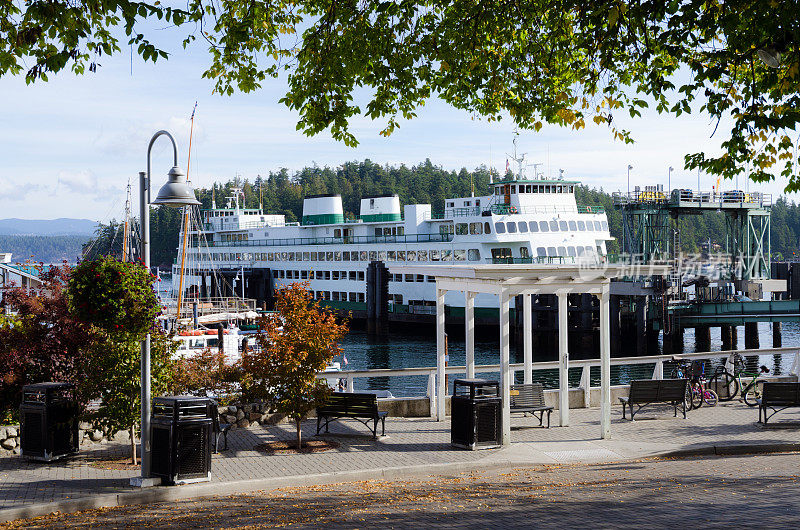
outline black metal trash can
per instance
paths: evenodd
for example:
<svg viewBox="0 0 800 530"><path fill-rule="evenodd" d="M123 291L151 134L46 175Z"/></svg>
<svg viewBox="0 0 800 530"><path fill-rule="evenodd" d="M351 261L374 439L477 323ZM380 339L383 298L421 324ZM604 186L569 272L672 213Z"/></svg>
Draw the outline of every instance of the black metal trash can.
<svg viewBox="0 0 800 530"><path fill-rule="evenodd" d="M21 429L21 452L24 457L42 461L52 461L78 451L78 411L74 396L74 385L70 383L47 382L23 386L23 398L20 407Z"/></svg>
<svg viewBox="0 0 800 530"><path fill-rule="evenodd" d="M164 483L170 485L209 481L211 472L212 419L210 415L210 399L191 396L156 397L153 401L150 432L151 442L151 476L160 477Z"/></svg>
<svg viewBox="0 0 800 530"><path fill-rule="evenodd" d="M454 383L453 395L451 401L451 442L453 446L472 450L493 448L501 446L502 418L502 406L498 383L479 379L456 379Z"/></svg>

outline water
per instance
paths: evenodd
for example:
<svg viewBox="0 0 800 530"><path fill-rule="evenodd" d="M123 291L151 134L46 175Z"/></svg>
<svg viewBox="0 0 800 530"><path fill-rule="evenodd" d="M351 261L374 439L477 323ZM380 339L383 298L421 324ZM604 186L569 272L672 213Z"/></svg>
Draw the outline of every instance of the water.
<svg viewBox="0 0 800 530"><path fill-rule="evenodd" d="M404 333L390 333L382 339L369 338L365 332L353 329L345 338L341 344L348 362L346 366L342 363L343 370L392 369L436 366L436 342L433 336L414 337ZM355 378L355 391L372 390L389 390L394 396L423 396L427 394L428 376L411 376L407 377L389 377ZM647 378L652 375L654 364L641 364L624 366L612 366L611 371L612 384L626 384L632 379ZM761 365L766 365L772 373L780 374L788 371L793 358L779 355L759 355L747 359L748 367L755 369ZM475 361L477 365L488 364L499 364L499 346L497 342L476 342L475 349ZM449 341L450 365L466 365L465 342L451 337ZM783 346L800 346L800 323L782 323ZM535 371L533 375L534 381L542 382L545 388L558 388L558 370ZM759 323L760 346L767 348L772 346L772 329L770 323ZM686 329L684 353L693 353L695 349L694 329ZM711 351L721 350L720 328L711 328ZM578 386L581 375L581 367L569 369L570 386ZM599 367L593 367L590 373L593 385L599 385ZM512 363L524 361L512 345L510 359ZM744 327L739 327L738 348L744 348ZM498 380L500 374L482 373L479 377ZM672 364L665 362L664 371L666 377L671 373ZM449 376L450 381L463 375ZM521 383L522 374L518 372L517 377ZM341 356L335 360L342 361Z"/></svg>

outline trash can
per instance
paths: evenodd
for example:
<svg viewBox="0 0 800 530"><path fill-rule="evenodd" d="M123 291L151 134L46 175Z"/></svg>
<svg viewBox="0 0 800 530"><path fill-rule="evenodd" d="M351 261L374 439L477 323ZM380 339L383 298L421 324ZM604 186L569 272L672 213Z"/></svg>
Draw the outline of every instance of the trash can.
<svg viewBox="0 0 800 530"><path fill-rule="evenodd" d="M24 457L41 461L52 461L78 451L78 424L77 417L78 411L74 396L74 385L70 383L46 382L24 386L22 402L20 406L21 431L21 452Z"/></svg>
<svg viewBox="0 0 800 530"><path fill-rule="evenodd" d="M502 404L499 389L499 383L480 379L456 379L454 383L453 395L451 401L451 442L454 446L470 450L494 448L501 445Z"/></svg>
<svg viewBox="0 0 800 530"><path fill-rule="evenodd" d="M153 401L150 432L151 452L151 465L150 474L155 477L160 477L164 483L170 485L209 481L211 472L212 420L210 399L191 396L156 397Z"/></svg>

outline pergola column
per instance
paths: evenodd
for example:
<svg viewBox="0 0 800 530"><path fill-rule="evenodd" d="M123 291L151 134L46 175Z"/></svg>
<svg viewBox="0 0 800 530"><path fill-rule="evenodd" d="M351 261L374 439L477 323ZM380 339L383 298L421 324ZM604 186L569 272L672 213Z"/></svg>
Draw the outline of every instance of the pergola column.
<svg viewBox="0 0 800 530"><path fill-rule="evenodd" d="M474 354L474 332L475 328L474 317L474 304L475 292L465 291L465 338L466 360L466 378L474 378L475 374L474 369L475 365Z"/></svg>
<svg viewBox="0 0 800 530"><path fill-rule="evenodd" d="M610 437L611 417L610 370L610 301L609 286L606 284L598 297L600 302L600 348L601 370L601 438L605 439Z"/></svg>
<svg viewBox="0 0 800 530"><path fill-rule="evenodd" d="M523 334L524 356L524 383L528 384L532 383L532 303L532 294L523 294Z"/></svg>
<svg viewBox="0 0 800 530"><path fill-rule="evenodd" d="M446 290L437 287L436 294L436 331L437 353L437 371L436 394L436 409L437 421L444 421L446 416L445 413L445 398L447 390L445 376L445 296Z"/></svg>
<svg viewBox="0 0 800 530"><path fill-rule="evenodd" d="M502 445L510 445L510 392L511 378L509 358L510 347L509 312L509 297L505 290L501 290L500 297L500 388L502 399L502 412L501 416L502 428L501 441Z"/></svg>
<svg viewBox="0 0 800 530"><path fill-rule="evenodd" d="M557 293L558 301L558 339L559 361L559 410L560 426L565 427L569 425L569 385L568 374L569 364L568 341L568 295L565 291Z"/></svg>

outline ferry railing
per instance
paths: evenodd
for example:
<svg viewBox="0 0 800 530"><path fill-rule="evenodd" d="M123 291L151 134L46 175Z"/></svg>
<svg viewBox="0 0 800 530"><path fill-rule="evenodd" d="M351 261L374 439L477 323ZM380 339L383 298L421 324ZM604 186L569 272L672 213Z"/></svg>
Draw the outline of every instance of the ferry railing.
<svg viewBox="0 0 800 530"><path fill-rule="evenodd" d="M440 242L451 242L455 236L451 234L415 234L411 235L351 236L341 237L297 238L258 240L230 241L207 241L199 243L199 247L230 247L234 246L251 247L263 246L267 247L272 246L328 245L333 244L362 244Z"/></svg>
<svg viewBox="0 0 800 530"><path fill-rule="evenodd" d="M485 212L490 212L497 215L526 214L568 213L589 214L597 214L606 213L603 206L582 205L574 206L554 205L532 206L519 207L495 204L484 207L472 207L446 208L443 213L426 213L423 220L439 220L450 219L458 217L470 217L483 216Z"/></svg>
<svg viewBox="0 0 800 530"><path fill-rule="evenodd" d="M676 355L661 355L611 358L611 366L631 366L652 364L654 368L651 374L651 379L662 379L670 375L665 370L665 363L672 363L684 360L704 360L727 359L734 353L747 357L769 355L791 356L791 362L788 374L800 378L800 346L779 348L747 349L692 353ZM316 375L320 378L338 377L346 380L346 392L355 392L355 380L363 378L376 378L428 376L426 396L429 400L431 417L435 417L437 367L415 367L414 368L357 370L351 370L336 372L321 372ZM583 390L583 406L589 408L591 391L593 387L591 383L591 368L600 368L600 358L586 360L569 360L569 368L581 368L581 375L579 385L573 388ZM533 362L532 371L558 370L560 361ZM475 373L500 373L500 364L475 365ZM466 366L449 366L444 369L447 376L466 374ZM524 372L524 363L511 363L510 367L513 381L518 372Z"/></svg>

